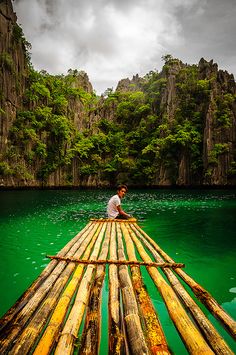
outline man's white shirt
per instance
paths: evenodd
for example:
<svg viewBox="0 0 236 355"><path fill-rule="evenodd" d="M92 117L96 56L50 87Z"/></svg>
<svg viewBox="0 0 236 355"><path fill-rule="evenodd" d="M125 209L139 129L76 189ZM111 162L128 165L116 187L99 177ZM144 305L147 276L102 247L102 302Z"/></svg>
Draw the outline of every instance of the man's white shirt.
<svg viewBox="0 0 236 355"><path fill-rule="evenodd" d="M107 210L108 218L116 218L119 214L118 209L117 211L117 206L119 206L121 205L121 201L120 197L116 194L117 195L112 196L109 201L108 203Z"/></svg>

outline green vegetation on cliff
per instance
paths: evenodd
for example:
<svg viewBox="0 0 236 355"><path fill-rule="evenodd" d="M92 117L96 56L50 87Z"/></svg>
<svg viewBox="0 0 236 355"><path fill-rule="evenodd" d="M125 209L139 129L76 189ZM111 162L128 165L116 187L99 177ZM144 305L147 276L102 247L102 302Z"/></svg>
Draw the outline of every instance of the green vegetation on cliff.
<svg viewBox="0 0 236 355"><path fill-rule="evenodd" d="M11 178L20 185L47 185L52 177L60 185L90 185L93 179L93 185L111 185L124 181L130 184L153 185L184 185L210 183L230 183L235 180L235 135L231 133L235 128L236 105L235 96L236 91L235 83L221 83L213 64L203 60L197 65L187 65L169 55L163 56L164 64L162 72L151 71L142 78L137 77L121 90L108 89L102 97L96 96L89 88L87 74L70 69L67 75L51 75L44 71L36 72L28 62L29 72L22 107L17 109L16 116L9 130L5 152L1 157L0 172L2 180ZM14 64L13 59L8 53L2 53L0 60L2 67L13 73ZM13 31L14 41L30 48L19 26L14 26ZM224 164L224 176L222 181L218 180L219 171L223 171L219 164Z"/></svg>
<svg viewBox="0 0 236 355"><path fill-rule="evenodd" d="M67 75L51 75L45 71L37 72L30 62L30 45L17 22L10 0L6 5L0 2L0 25L1 39L0 72L0 185L5 186L69 186L102 186L125 182L129 184L154 185L236 185L236 86L234 77L225 71L219 70L216 63L208 62L202 58L197 65L185 64L168 54L162 57L164 64L161 72L151 71L141 78L137 74L131 79L121 79L115 91L109 89L100 97L95 95L86 72L69 69Z"/></svg>
<svg viewBox="0 0 236 355"><path fill-rule="evenodd" d="M70 74L66 76L52 76L45 72L37 72L31 68L29 78L29 84L24 96L24 104L27 110L18 110L16 118L9 132L9 138L10 138L6 155L11 165L11 169L4 169L5 173L9 173L22 179L33 179L35 174L38 179L45 181L52 172L56 171L58 167L66 166L73 159L72 147L76 147L77 141L81 135L76 128L69 114L70 107L69 102L72 100L77 100L81 102L85 108L87 103L93 101L94 95L90 95L80 88L73 88L74 76Z"/></svg>

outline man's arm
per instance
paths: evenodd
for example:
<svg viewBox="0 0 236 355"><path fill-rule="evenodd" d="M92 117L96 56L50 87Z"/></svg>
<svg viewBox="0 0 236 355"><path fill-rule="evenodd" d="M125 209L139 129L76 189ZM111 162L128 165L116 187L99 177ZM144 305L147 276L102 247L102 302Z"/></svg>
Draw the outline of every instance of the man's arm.
<svg viewBox="0 0 236 355"><path fill-rule="evenodd" d="M122 215L128 218L131 217L131 216L124 211L122 210L120 204L119 206L118 204L117 209L120 215Z"/></svg>

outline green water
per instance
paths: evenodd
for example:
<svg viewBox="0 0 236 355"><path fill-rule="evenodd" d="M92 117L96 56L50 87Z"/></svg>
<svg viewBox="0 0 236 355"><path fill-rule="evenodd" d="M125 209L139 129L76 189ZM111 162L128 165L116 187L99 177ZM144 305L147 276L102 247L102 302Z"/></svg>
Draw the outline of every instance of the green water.
<svg viewBox="0 0 236 355"><path fill-rule="evenodd" d="M184 262L186 266L185 271L210 292L232 317L236 319L236 197L236 190L164 190L130 190L123 202L123 208L139 219L139 225L177 262ZM106 204L113 191L109 190L35 190L31 191L0 191L0 278L1 290L0 315L3 315L31 283L41 272L48 263L47 254L55 254L74 236L86 225L90 217L100 217L105 216ZM145 281L159 315L171 349L176 354L182 355L187 353L170 319L160 296L150 280L149 276L145 273ZM107 342L107 300L102 306L102 333L101 354L106 353ZM206 313L236 353L236 346L230 337L206 311ZM103 297L106 301L108 296L107 283L103 290Z"/></svg>

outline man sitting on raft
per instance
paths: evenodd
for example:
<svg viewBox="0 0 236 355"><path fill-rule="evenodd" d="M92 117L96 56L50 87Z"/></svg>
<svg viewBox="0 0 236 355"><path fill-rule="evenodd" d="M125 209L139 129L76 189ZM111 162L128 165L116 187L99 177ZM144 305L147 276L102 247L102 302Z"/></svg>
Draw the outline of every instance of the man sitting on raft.
<svg viewBox="0 0 236 355"><path fill-rule="evenodd" d="M131 218L131 216L121 209L121 200L125 195L128 191L128 189L126 185L119 185L117 190L117 194L111 197L109 201L107 206L107 210L108 218L115 219L127 219Z"/></svg>

